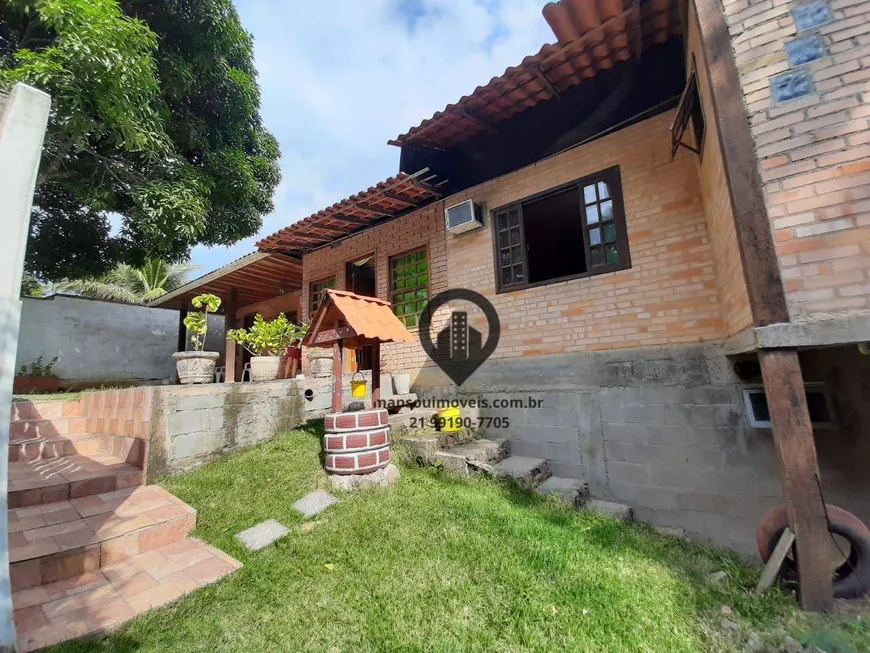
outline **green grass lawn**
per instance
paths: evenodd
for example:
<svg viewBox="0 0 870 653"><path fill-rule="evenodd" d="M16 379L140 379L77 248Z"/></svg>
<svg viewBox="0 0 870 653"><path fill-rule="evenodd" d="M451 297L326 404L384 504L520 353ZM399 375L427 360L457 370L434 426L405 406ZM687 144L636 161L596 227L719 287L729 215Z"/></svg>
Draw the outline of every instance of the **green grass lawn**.
<svg viewBox="0 0 870 653"><path fill-rule="evenodd" d="M165 487L199 510L197 535L245 563L240 571L171 605L142 616L105 639L86 639L56 647L55 651L151 651L183 653L237 651L633 651L662 652L742 650L742 643L728 643L720 633L720 606L732 606L735 620L744 621L766 637L782 623L798 634L793 602L775 591L758 598L749 594L758 572L742 565L735 557L657 534L647 527L584 514L505 484L483 478L459 479L431 469L405 468L397 487L343 496L343 501L306 523L290 506L306 493L327 484L319 463L319 430L296 430L194 472L165 480ZM260 552L248 553L233 538L237 532L272 517L291 528L287 536ZM870 636L865 625L842 619L831 626L834 639L849 652ZM709 585L705 576L724 569L730 578L721 588Z"/></svg>

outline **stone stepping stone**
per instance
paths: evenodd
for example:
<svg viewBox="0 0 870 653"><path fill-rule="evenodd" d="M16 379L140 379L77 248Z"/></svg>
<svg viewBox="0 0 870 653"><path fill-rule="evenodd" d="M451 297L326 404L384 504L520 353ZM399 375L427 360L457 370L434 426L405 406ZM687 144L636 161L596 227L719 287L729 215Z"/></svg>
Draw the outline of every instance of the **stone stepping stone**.
<svg viewBox="0 0 870 653"><path fill-rule="evenodd" d="M316 490L306 495L293 504L293 508L307 518L318 514L327 508L339 502L338 498L326 491L322 490Z"/></svg>
<svg viewBox="0 0 870 653"><path fill-rule="evenodd" d="M274 519L270 519L260 523L237 534L235 538L246 548L251 551L257 551L271 544L287 534L289 530Z"/></svg>

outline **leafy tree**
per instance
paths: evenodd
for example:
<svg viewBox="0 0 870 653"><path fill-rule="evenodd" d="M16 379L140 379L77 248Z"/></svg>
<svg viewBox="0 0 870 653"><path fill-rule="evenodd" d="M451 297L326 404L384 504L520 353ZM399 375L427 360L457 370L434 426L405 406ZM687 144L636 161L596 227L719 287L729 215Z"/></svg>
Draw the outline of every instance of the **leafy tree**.
<svg viewBox="0 0 870 653"><path fill-rule="evenodd" d="M260 98L253 61L251 37L243 28L231 0L6 0L0 7L0 86L22 81L44 89L52 95L53 107L39 176L27 268L46 281L102 274L120 262L141 265L148 257L176 261L186 259L193 244L231 244L256 233L264 215L272 210L272 194L280 179L278 142L264 128L258 115ZM112 236L107 215L116 213L122 228Z"/></svg>
<svg viewBox="0 0 870 653"><path fill-rule="evenodd" d="M121 264L101 277L73 280L56 284L55 289L59 292L68 292L89 298L140 304L152 301L186 284L189 274L198 267L188 264L173 264L169 265L158 259L150 259L139 269L126 264Z"/></svg>

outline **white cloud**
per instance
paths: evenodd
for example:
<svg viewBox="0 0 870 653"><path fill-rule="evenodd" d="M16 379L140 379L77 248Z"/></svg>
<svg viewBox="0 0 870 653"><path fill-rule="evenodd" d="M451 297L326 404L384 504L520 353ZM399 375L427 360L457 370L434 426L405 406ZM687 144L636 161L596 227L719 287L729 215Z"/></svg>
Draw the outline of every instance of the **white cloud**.
<svg viewBox="0 0 870 653"><path fill-rule="evenodd" d="M261 234L229 248L195 248L193 258L205 273L253 250L256 240L397 172L399 150L385 143L517 63L554 37L540 14L542 0L335 0L327 3L278 0L236 0L244 25L254 35L256 60L262 89L262 114L265 124L276 136L281 144L283 181L275 197L275 212L265 219Z"/></svg>

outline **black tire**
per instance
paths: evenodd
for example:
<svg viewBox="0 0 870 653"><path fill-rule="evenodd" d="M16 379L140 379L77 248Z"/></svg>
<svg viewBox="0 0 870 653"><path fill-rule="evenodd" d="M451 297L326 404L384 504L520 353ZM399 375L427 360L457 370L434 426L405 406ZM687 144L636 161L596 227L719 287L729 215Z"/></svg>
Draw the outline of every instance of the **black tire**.
<svg viewBox="0 0 870 653"><path fill-rule="evenodd" d="M851 513L836 506L826 505L831 532L849 541L850 549L849 558L833 572L834 598L858 598L870 593L870 529ZM786 507L781 505L768 512L761 520L757 532L757 542L762 561L767 562L788 522ZM794 558L786 558L780 572L780 577L788 583L796 583L798 579Z"/></svg>

